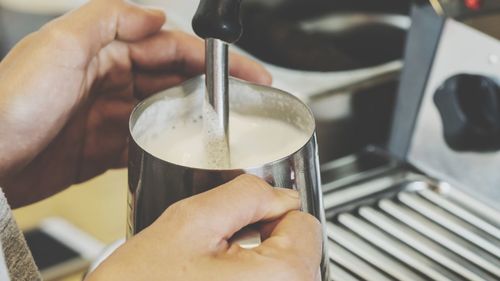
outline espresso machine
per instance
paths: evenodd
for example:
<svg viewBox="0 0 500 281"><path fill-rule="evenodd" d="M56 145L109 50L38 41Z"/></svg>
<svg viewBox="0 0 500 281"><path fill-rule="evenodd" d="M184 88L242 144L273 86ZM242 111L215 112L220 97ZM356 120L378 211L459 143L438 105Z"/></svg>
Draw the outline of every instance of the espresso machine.
<svg viewBox="0 0 500 281"><path fill-rule="evenodd" d="M500 280L500 175L497 171L500 167L500 33L496 27L500 21L499 1L480 1L481 5L458 1L421 1L411 9L412 25L408 35L404 58L404 68L400 80L389 144L386 150L372 146L356 154L323 164L321 168L321 178L327 223L329 263L331 280ZM357 87L355 83L345 87Z"/></svg>
<svg viewBox="0 0 500 281"><path fill-rule="evenodd" d="M409 33L388 149L370 147L362 152L322 165L322 176L332 280L500 280L500 100L500 45L498 27L500 23L499 1L432 1L432 7L426 0L412 9L412 26ZM449 14L445 18L437 13Z"/></svg>

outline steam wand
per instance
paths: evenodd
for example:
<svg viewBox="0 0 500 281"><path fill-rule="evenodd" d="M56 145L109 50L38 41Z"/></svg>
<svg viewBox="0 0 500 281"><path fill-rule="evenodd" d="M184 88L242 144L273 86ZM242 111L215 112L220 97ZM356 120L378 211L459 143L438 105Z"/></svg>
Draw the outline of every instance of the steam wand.
<svg viewBox="0 0 500 281"><path fill-rule="evenodd" d="M210 108L204 109L213 113L214 120L210 120L210 126L213 132L211 137L220 138L215 141L216 145L223 145L222 150L226 150L225 157L229 158L229 103L228 80L229 76L228 71L228 44L233 43L239 39L242 33L242 26L240 21L239 14L241 0L201 0L197 11L192 22L193 29L198 36L205 39L206 69L206 105ZM226 159L225 163L229 165L229 159ZM225 156L220 154L218 157Z"/></svg>

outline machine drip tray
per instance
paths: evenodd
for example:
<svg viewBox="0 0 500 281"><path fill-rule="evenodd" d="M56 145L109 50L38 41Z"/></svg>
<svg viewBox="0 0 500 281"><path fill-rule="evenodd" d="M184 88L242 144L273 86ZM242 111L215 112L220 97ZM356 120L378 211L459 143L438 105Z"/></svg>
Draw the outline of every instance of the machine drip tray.
<svg viewBox="0 0 500 281"><path fill-rule="evenodd" d="M328 220L326 228L329 240L328 246L330 255L332 280L346 281L355 280L406 280L410 281L429 280L492 280L500 280L500 212L445 184L437 184L432 180L404 168L393 170L389 174L379 167L380 174L378 178L368 171L363 171L353 183L337 187L324 194L324 198ZM368 179L362 181L363 175L370 175ZM324 185L331 186L332 182Z"/></svg>

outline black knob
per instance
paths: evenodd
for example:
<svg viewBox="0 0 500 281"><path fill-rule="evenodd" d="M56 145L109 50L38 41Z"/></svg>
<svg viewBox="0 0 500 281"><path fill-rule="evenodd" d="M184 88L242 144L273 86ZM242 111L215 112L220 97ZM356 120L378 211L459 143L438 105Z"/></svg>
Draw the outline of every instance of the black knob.
<svg viewBox="0 0 500 281"><path fill-rule="evenodd" d="M500 88L495 81L485 76L465 74L459 74L446 80L434 95L434 100L442 119L445 140L450 147L457 151L467 151L484 152L500 150Z"/></svg>
<svg viewBox="0 0 500 281"><path fill-rule="evenodd" d="M235 43L241 36L243 30L240 17L240 8L241 0L201 0L197 11L193 19L192 24L193 29L198 36L205 39L210 38L219 39L229 43Z"/></svg>

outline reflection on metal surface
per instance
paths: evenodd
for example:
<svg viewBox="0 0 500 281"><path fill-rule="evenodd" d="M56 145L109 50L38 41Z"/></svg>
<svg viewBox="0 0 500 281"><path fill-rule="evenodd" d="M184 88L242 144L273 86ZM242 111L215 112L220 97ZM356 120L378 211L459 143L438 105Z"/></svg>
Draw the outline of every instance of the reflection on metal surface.
<svg viewBox="0 0 500 281"><path fill-rule="evenodd" d="M320 221L324 222L324 212L320 181L318 154L313 115L308 107L292 95L277 89L245 82L231 78L229 82L229 92L232 111L249 115L271 118L294 125L305 132L310 136L307 142L298 151L290 151L284 158L254 167L242 167L230 169L201 169L178 165L162 160L140 146L141 129L151 130L159 123L168 126L167 120L191 120L202 112L205 78L198 76L178 86L157 94L141 102L133 111L130 121L131 139L129 143L129 236L135 235L153 223L169 206L181 200L203 192L230 181L242 174L250 174L260 177L275 187L292 188L300 192L302 210L314 216ZM328 262L325 249L322 261L322 280L327 280L328 272ZM182 110L164 110L156 112L155 104L163 103L181 108ZM146 120L137 130L134 129L138 122ZM178 106L179 102L183 102L182 106Z"/></svg>
<svg viewBox="0 0 500 281"><path fill-rule="evenodd" d="M229 99L228 48L228 44L218 39L209 38L205 40L205 52L206 76L205 83L206 87L204 111L205 117L209 113L213 114L213 120L204 120L206 126L205 130L212 131L207 128L215 129L215 133L209 139L217 146L222 148L224 152L221 155L223 166L230 166L230 161L229 157L230 153L229 144ZM204 133L211 135L207 131Z"/></svg>
<svg viewBox="0 0 500 281"><path fill-rule="evenodd" d="M389 187L400 182L397 177L388 176L386 177L378 178L371 181L360 184L355 187L357 188L350 188L336 191L332 193L328 193L324 195L324 201L326 206L338 206L352 201L361 198L366 197L385 190Z"/></svg>
<svg viewBox="0 0 500 281"><path fill-rule="evenodd" d="M423 190L417 193L426 199L443 209L457 216L463 220L487 232L498 239L500 239L500 230L491 223L483 220L475 214L471 213L466 210L461 206L453 202L448 199L428 190Z"/></svg>
<svg viewBox="0 0 500 281"><path fill-rule="evenodd" d="M500 259L500 240L491 238L484 230L478 231L478 229L463 221L457 216L455 214L451 214L419 196L415 194L402 193L397 196L401 203L418 212L436 223L441 225L450 231L460 236L465 238L484 250L489 252Z"/></svg>
<svg viewBox="0 0 500 281"><path fill-rule="evenodd" d="M405 266L404 263L409 264L414 268L425 274L430 278L437 280L454 280L455 276L442 268L437 266L430 266L430 260L420 254L416 251L408 248L402 241L395 240L390 236L381 230L362 221L353 217L349 217L350 221L344 223L349 224L362 236L365 237L369 236L371 241L376 244L380 248L388 252L395 258L403 262L400 266ZM371 210L365 210L366 212Z"/></svg>
<svg viewBox="0 0 500 281"><path fill-rule="evenodd" d="M432 66L431 73L424 90L419 112L412 135L410 149L407 157L407 161L429 175L449 183L471 197L475 197L494 208L500 209L498 202L500 195L500 174L498 170L500 163L500 151L484 153L476 149L471 149L467 151L455 151L447 144L444 134L445 127L439 111L434 100L437 91L447 79L457 74L464 73L477 75L497 79L500 72L500 65L491 65L488 58L492 54L500 54L500 45L497 39L488 36L458 22L449 20L445 24L445 28ZM477 52L479 45L482 51Z"/></svg>
<svg viewBox="0 0 500 281"><path fill-rule="evenodd" d="M333 280L353 281L357 281L361 280L357 278L352 275L343 268L334 263L331 263L330 266L330 271L332 276L331 276Z"/></svg>
<svg viewBox="0 0 500 281"><path fill-rule="evenodd" d="M380 203L379 207L386 212L389 213L399 220L405 222L410 225L417 231L423 235L446 247L455 253L496 274L500 274L500 261L481 250L469 248L463 240L455 236L449 236L447 231L435 224L430 223L416 212L412 211L389 200L385 200Z"/></svg>
<svg viewBox="0 0 500 281"><path fill-rule="evenodd" d="M337 255L348 258L351 263L341 263L337 257L331 259L332 264L354 278L361 280L462 280L487 281L500 280L500 197L499 178L500 150L487 150L471 141L466 150L453 149L447 143L448 115L439 111L434 98L444 81L460 73L469 73L497 81L500 70L497 64L491 62L491 55L500 54L498 40L450 19L442 22L443 28L439 30L439 43L434 42L436 50L425 74L426 81L421 81L415 93L423 98L413 103L415 107L402 106L396 115L396 120L405 120L409 111L416 110L411 114L416 120L415 127L398 124L393 133L397 142L403 142L403 146L390 147L392 152L405 161L406 167L388 169L392 161L390 157L378 167L362 170L361 157L352 157L324 166L322 175L342 175L338 180L333 177L324 182L324 194L328 225L327 231L331 248L338 251ZM463 4L463 1L441 1L447 13L451 4ZM474 86L466 90L473 100L480 96ZM406 83L402 96L404 102L409 96L403 93L413 93ZM408 75L403 78L403 86L406 78L411 81L416 75ZM409 61L419 60L420 56L411 56ZM478 106L475 112L483 113L484 108ZM421 28L424 34L432 31L427 28ZM334 280L343 280L333 272ZM364 274L365 267L371 270L370 274ZM414 21L416 27L423 22ZM407 134L407 138L401 137L400 133Z"/></svg>
<svg viewBox="0 0 500 281"><path fill-rule="evenodd" d="M360 91L367 90L378 85L392 81L398 78L400 74L404 64L400 61L393 62L395 63L384 65L378 72L374 72L370 79L362 79L353 81L345 85L322 92L320 92L310 95L310 102L323 99L330 96L346 94L353 94Z"/></svg>
<svg viewBox="0 0 500 281"><path fill-rule="evenodd" d="M338 14L323 16L319 18L311 19L299 23L300 28L306 31L323 32L342 32L350 29L354 29L361 26L373 24L381 24L395 27L406 30L410 28L411 22L410 18L406 15L392 14L380 14L358 13L350 14L346 13L344 14Z"/></svg>
<svg viewBox="0 0 500 281"><path fill-rule="evenodd" d="M329 255L331 260L335 264L337 264L356 274L353 277L357 275L363 280L386 281L392 281L390 279L370 265L354 254L342 247L336 243L329 243L328 245Z"/></svg>
<svg viewBox="0 0 500 281"><path fill-rule="evenodd" d="M394 169L390 172L381 172L377 175L373 175L374 170L382 171L392 161L388 160L379 166L367 170L345 169L351 174L344 174L340 180L345 184L340 184L334 189L328 189L324 195L328 217L327 230L331 258L332 280L442 280L446 281L465 280L489 281L500 280L500 213L452 186L416 174L404 168ZM363 158L352 156L323 166L322 174L328 173L328 168L340 170L345 166L363 166L353 164ZM325 186L332 185L334 182L325 182Z"/></svg>
<svg viewBox="0 0 500 281"><path fill-rule="evenodd" d="M430 0L430 2L432 6L436 12L437 13L440 15L444 15L444 10L442 6L440 1L438 0Z"/></svg>
<svg viewBox="0 0 500 281"><path fill-rule="evenodd" d="M345 247L350 251L378 268L379 268L393 276L399 280L406 281L423 281L423 279L407 268L398 262L385 255L373 245L359 237L353 235L344 228L342 228L333 224L328 224L327 227L330 239ZM347 219L354 219L351 215L345 214L346 217L340 217Z"/></svg>

